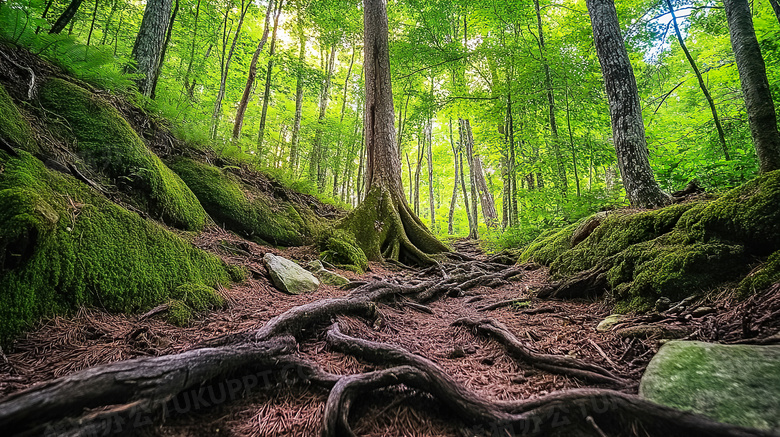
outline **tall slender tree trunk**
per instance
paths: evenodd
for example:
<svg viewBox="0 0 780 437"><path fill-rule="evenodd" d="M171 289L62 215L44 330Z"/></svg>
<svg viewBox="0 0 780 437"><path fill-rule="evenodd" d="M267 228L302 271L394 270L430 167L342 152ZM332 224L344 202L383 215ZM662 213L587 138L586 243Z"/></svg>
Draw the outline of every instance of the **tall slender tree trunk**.
<svg viewBox="0 0 780 437"><path fill-rule="evenodd" d="M414 175L414 197L413 210L415 214L420 215L420 197L419 193L421 170L421 166L424 155L425 147L424 134L421 134L418 140L417 158L415 170Z"/></svg>
<svg viewBox="0 0 780 437"><path fill-rule="evenodd" d="M344 89L342 99L342 104L340 112L340 123L338 144L336 152L335 167L337 170L341 161L341 152L343 144L343 124L346 111L347 95L349 81L355 59L356 51L355 47L353 47L352 54L348 69L344 83ZM337 196L339 186L338 184L340 171L336 170L333 173L333 189L332 194L334 198ZM346 172L344 174L346 177Z"/></svg>
<svg viewBox="0 0 780 437"><path fill-rule="evenodd" d="M241 134L243 127L245 115L255 82L257 73L257 63L268 38L270 20L273 13L275 4L274 0L269 0L264 20L264 26L262 35L251 60L246 83L242 96L237 109L232 136L234 141L240 139Z"/></svg>
<svg viewBox="0 0 780 437"><path fill-rule="evenodd" d="M454 230L454 213L457 203L457 197L459 180L460 178L458 160L458 151L453 136L452 117L449 120L449 136L451 147L453 154L454 170L455 174L453 188L450 205L448 219L448 234L453 236Z"/></svg>
<svg viewBox="0 0 780 437"><path fill-rule="evenodd" d="M273 69L275 61L274 57L276 53L276 45L278 30L279 19L282 11L284 0L279 0L278 6L274 16L274 26L269 49L269 60L267 66L262 108L257 140L257 153L260 158L262 155L268 107L270 98L270 90L271 86Z"/></svg>
<svg viewBox="0 0 780 437"><path fill-rule="evenodd" d="M118 0L113 0L111 4L111 8L104 24L103 34L101 38L100 45L104 45L106 44L109 33L110 26L118 5Z"/></svg>
<svg viewBox="0 0 780 437"><path fill-rule="evenodd" d="M467 238L472 239L478 239L478 229L476 217L472 212L471 205L469 200L468 193L465 182L465 174L463 160L463 148L462 135L461 138L461 148L459 152L460 182L462 192L469 225L469 233ZM476 203L476 199L472 198L471 201ZM461 134L463 129L459 129Z"/></svg>
<svg viewBox="0 0 780 437"><path fill-rule="evenodd" d="M79 8L83 2L83 0L71 0L69 5L56 21L50 30L48 34L58 34L62 32L65 28L71 21L76 14ZM167 1L170 3L170 0ZM162 0L163 2L166 0ZM143 29L143 23L142 26Z"/></svg>
<svg viewBox="0 0 780 437"><path fill-rule="evenodd" d="M323 145L324 124L325 122L329 100L329 94L332 81L332 75L335 62L336 50L336 44L331 47L330 53L325 63L326 77L321 89L318 121L313 145L312 146L312 159L310 160L309 173L310 180L317 182L318 188L321 192L324 188L326 172L327 168L322 161L325 153ZM323 54L323 60L325 59Z"/></svg>
<svg viewBox="0 0 780 437"><path fill-rule="evenodd" d="M570 100L568 84L567 82L566 87L565 95L566 101L566 108L567 126L569 138L569 143L572 156L572 163L573 167L576 186L576 191L577 197L581 197L581 189L578 170L577 156L573 138L573 133L571 123L571 119Z"/></svg>
<svg viewBox="0 0 780 437"><path fill-rule="evenodd" d="M684 52L685 56L696 76L701 90L710 108L719 138L719 142L726 161L731 159L729 154L724 131L713 100L705 83L698 67L695 62L686 45L678 25L674 9L671 0L666 0L667 5L671 14L672 22L678 42Z"/></svg>
<svg viewBox="0 0 780 437"><path fill-rule="evenodd" d="M478 228L477 187L475 175L473 148L473 141L471 136L469 120L459 119L461 138L461 142L465 147L465 153L469 169L469 183L471 194L471 209L470 214L472 218L470 233L468 238L479 239ZM462 168L460 173L466 178Z"/></svg>
<svg viewBox="0 0 780 437"><path fill-rule="evenodd" d="M428 126L427 141L427 161L428 183L429 204L431 227L435 233L436 227L435 207L434 184L433 169L432 146L433 143L432 138L432 124L433 120L431 119Z"/></svg>
<svg viewBox="0 0 780 437"><path fill-rule="evenodd" d="M198 28L201 2L201 0L198 0L196 7L195 17L193 31L193 35L188 66L184 79L184 86L190 101L192 101L194 97L195 80L192 80L192 84L190 86L190 79L194 62Z"/></svg>
<svg viewBox="0 0 780 437"><path fill-rule="evenodd" d="M151 98L156 99L156 91L163 66L165 62L167 51L172 35L174 26L179 9L179 0L175 0L175 3L167 31L165 40L158 64L157 69L155 73L154 80L152 85Z"/></svg>
<svg viewBox="0 0 780 437"><path fill-rule="evenodd" d="M93 32L97 16L97 12L99 4L99 0L95 0L95 4L93 10L92 18L89 32L86 45L88 46L90 45Z"/></svg>
<svg viewBox="0 0 780 437"><path fill-rule="evenodd" d="M552 145L556 160L557 179L558 187L564 194L567 192L567 182L566 171L560 147L559 137L555 112L555 100L549 63L546 56L546 50L542 18L539 0L534 0L535 11L537 17L538 39L539 48L545 76L545 86L547 95L549 111L549 123L551 131L552 141Z"/></svg>
<svg viewBox="0 0 780 437"><path fill-rule="evenodd" d="M669 204L670 198L658 186L649 163L649 156L636 81L620 31L617 14L613 0L587 0L587 5L592 23L596 52L600 62L610 107L614 144L624 186L631 205L640 208L653 208Z"/></svg>
<svg viewBox="0 0 780 437"><path fill-rule="evenodd" d="M409 204L413 204L414 198L414 182L413 175L409 153L406 153L406 158L409 181Z"/></svg>
<svg viewBox="0 0 780 437"><path fill-rule="evenodd" d="M244 20L249 8L252 4L252 1L242 0L239 19L229 51L226 52L228 36L227 32L223 31L223 43L221 67L221 74L220 87L215 102L212 115L210 134L212 140L216 138L222 114L222 103L225 95L227 80L236 45L240 36ZM225 17L225 27L227 22L227 18L230 11L228 6Z"/></svg>
<svg viewBox="0 0 780 437"><path fill-rule="evenodd" d="M777 125L777 117L766 74L766 68L755 33L753 26L751 11L747 0L724 0L725 9L731 38L731 42L737 64L742 89L745 101L751 133L759 161L760 171L765 172L780 169L780 136Z"/></svg>
<svg viewBox="0 0 780 437"><path fill-rule="evenodd" d="M306 38L301 17L302 11L300 6L300 2L296 2L298 9L298 17L297 26L299 41L299 52L296 79L296 105L291 142L291 146L290 165L293 172L297 171L299 157L300 129L302 116L303 98L304 92L303 71L305 64Z"/></svg>
<svg viewBox="0 0 780 437"><path fill-rule="evenodd" d="M475 183L479 196L483 219L487 227L496 227L498 223L498 215L496 211L493 197L486 182L482 163L479 156L473 156L473 168Z"/></svg>
<svg viewBox="0 0 780 437"><path fill-rule="evenodd" d="M165 42L165 37L170 19L172 4L172 0L148 0L142 21L132 52L131 56L136 62L135 71L141 75L137 82L140 91L145 97L150 97L155 80L161 55Z"/></svg>
<svg viewBox="0 0 780 437"><path fill-rule="evenodd" d="M51 7L54 2L54 0L47 0L47 2L42 13L41 18L42 20L46 19L48 13ZM40 26L36 26L35 34L38 34L40 30ZM0 2L0 8L4 3L5 2Z"/></svg>

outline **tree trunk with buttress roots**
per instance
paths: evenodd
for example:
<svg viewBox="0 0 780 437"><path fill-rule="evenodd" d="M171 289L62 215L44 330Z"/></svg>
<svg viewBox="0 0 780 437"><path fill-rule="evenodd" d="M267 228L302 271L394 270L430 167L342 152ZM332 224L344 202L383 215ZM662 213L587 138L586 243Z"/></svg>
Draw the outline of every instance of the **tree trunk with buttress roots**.
<svg viewBox="0 0 780 437"><path fill-rule="evenodd" d="M411 210L405 199L401 177L401 162L395 135L395 129L388 43L388 22L385 0L364 0L364 7L365 125L365 143L367 152L366 173L366 196L362 203L337 226L355 235L357 243L370 260L390 259L415 264L429 264L434 262L432 255L450 250L437 239Z"/></svg>

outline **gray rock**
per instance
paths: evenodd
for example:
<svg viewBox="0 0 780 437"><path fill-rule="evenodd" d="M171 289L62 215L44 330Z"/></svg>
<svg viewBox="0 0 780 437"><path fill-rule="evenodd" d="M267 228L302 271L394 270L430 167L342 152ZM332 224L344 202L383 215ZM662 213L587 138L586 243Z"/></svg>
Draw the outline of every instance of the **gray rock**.
<svg viewBox="0 0 780 437"><path fill-rule="evenodd" d="M316 290L319 286L319 280L314 276L294 262L282 257L276 256L270 253L266 253L263 259L274 284L278 289L291 294L300 294L310 292Z"/></svg>
<svg viewBox="0 0 780 437"><path fill-rule="evenodd" d="M724 345L691 341L669 341L662 347L649 364L642 378L639 391L641 396L654 402L683 410L696 412L726 423L766 430L780 430L780 346Z"/></svg>
<svg viewBox="0 0 780 437"><path fill-rule="evenodd" d="M609 331L615 325L621 322L624 318L624 316L620 314L612 314L607 317L598 324L596 328L597 332L602 332Z"/></svg>
<svg viewBox="0 0 780 437"><path fill-rule="evenodd" d="M339 274L326 269L319 260L315 260L308 263L307 265L313 274L323 283L328 285L339 286L345 285L349 283L349 279Z"/></svg>
<svg viewBox="0 0 780 437"><path fill-rule="evenodd" d="M710 314L716 312L715 308L704 306L700 306L691 312L691 315L695 318L703 317L705 315Z"/></svg>
<svg viewBox="0 0 780 437"><path fill-rule="evenodd" d="M667 297L662 297L657 300L655 304L655 308L654 308L656 312L661 312L665 311L669 309L671 305L671 300Z"/></svg>

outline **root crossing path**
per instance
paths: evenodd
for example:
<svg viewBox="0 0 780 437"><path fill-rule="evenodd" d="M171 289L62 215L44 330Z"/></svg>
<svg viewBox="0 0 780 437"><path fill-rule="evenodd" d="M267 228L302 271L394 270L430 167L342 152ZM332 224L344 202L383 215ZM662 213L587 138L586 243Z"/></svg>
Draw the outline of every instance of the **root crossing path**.
<svg viewBox="0 0 780 437"><path fill-rule="evenodd" d="M640 374L657 346L651 341L628 341L593 329L608 311L597 303L543 301L532 298L530 292L545 286L545 272L533 266L513 266L501 257L486 258L469 245L459 244L449 261L421 270L377 265L342 289L327 287L307 296L287 296L270 287L260 259L266 251L304 260L317 255L301 248L280 251L244 243L241 251L229 250L232 236L214 229L197 243L222 255L228 262L245 264L254 275L247 283L222 292L229 303L228 308L208 314L188 328L174 328L158 317L130 317L85 310L73 317L52 319L17 343L0 363L0 428L8 435L105 435L402 436L637 435L722 436L763 435L754 431L717 423L703 417L655 405L635 396Z"/></svg>

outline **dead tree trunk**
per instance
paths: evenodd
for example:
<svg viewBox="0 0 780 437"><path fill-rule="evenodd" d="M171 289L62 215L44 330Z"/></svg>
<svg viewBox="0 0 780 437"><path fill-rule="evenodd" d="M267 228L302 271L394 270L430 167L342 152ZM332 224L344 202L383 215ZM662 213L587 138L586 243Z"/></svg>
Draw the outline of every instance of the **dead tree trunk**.
<svg viewBox="0 0 780 437"><path fill-rule="evenodd" d="M269 0L268 6L266 11L263 32L260 40L251 60L248 73L246 85L237 109L232 136L234 141L239 140L243 127L245 115L254 85L257 72L257 64L261 53L267 41L269 30L270 19L274 10L274 0Z"/></svg>

